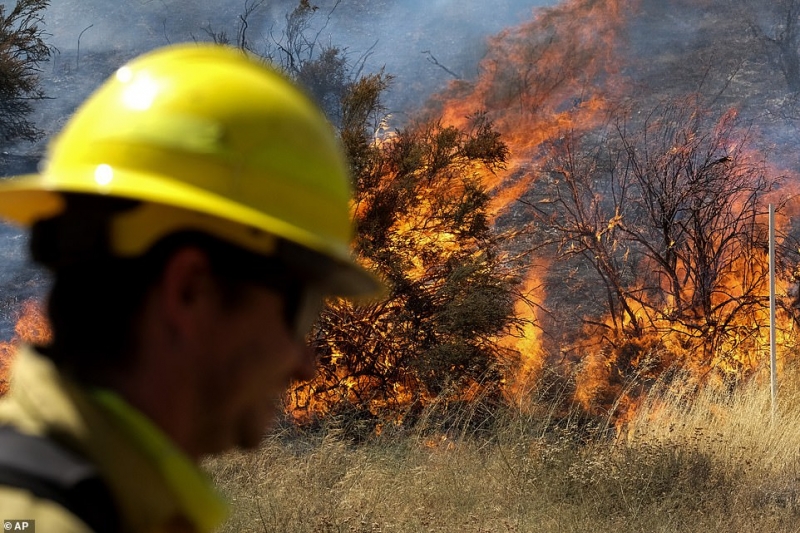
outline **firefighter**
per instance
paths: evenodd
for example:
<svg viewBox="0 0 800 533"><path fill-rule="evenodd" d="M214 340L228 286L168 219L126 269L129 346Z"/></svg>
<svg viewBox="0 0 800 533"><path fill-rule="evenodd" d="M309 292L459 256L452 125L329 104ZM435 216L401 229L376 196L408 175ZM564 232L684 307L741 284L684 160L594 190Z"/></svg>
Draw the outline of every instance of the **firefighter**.
<svg viewBox="0 0 800 533"><path fill-rule="evenodd" d="M225 520L225 506L196 467L200 457L234 448L255 448L275 416L278 402L291 381L313 376L314 358L305 339L327 296L358 297L379 292L381 283L351 260L348 168L333 130L316 106L289 81L262 63L226 46L193 44L166 47L146 54L121 67L83 104L51 144L40 174L9 179L0 184L0 215L29 229L31 256L53 273L47 308L53 339L45 346L22 347L15 357L9 393L0 402L0 520L35 520L41 532L98 532L213 531Z"/></svg>

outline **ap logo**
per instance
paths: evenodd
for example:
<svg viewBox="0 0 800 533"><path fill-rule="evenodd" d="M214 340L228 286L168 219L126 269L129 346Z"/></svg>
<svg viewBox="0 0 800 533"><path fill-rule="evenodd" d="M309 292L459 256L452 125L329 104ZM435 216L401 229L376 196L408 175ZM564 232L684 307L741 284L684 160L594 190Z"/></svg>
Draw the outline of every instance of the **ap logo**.
<svg viewBox="0 0 800 533"><path fill-rule="evenodd" d="M3 525L4 531L23 531L27 533L35 533L35 520L4 520Z"/></svg>

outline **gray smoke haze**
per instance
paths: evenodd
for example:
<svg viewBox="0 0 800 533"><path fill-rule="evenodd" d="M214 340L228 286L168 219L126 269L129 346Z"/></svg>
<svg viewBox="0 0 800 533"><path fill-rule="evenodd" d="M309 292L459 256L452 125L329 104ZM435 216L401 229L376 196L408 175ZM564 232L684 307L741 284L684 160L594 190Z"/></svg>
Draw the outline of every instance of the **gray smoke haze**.
<svg viewBox="0 0 800 533"><path fill-rule="evenodd" d="M330 22L321 35L322 40L350 48L356 52L363 51L376 42L375 64L384 63L390 68L418 55L421 50L430 49L456 58L467 52L489 34L527 19L535 7L554 4L554 0L502 0L498 2L485 2L478 0L370 0L317 0L310 3L319 7L315 22L318 28L331 12ZM106 0L54 1L46 15L48 27L53 35L51 42L63 51L76 50L79 33L91 25L80 40L84 50L105 51L111 49L141 52L163 44L205 38L203 28L226 30L232 34L246 5L258 5L249 18L248 34L256 45L260 36L269 36L271 31L279 32L285 16L298 4L297 0L248 1L238 0L209 1L125 0L110 2Z"/></svg>
<svg viewBox="0 0 800 533"><path fill-rule="evenodd" d="M257 5L248 18L247 37L251 46L260 52L274 46L273 40L280 38L287 14L299 4L297 0L248 1L240 0L203 0L195 2L162 0L55 0L45 15L47 30L52 35L48 41L60 50L50 63L44 66L43 85L51 99L38 106L35 119L48 135L55 133L83 99L121 63L141 53L171 43L211 40L209 32L224 32L234 41L246 6ZM364 72L375 72L382 68L396 79L385 99L389 110L401 121L404 114L421 105L428 96L456 77L469 78L474 76L488 36L530 18L536 7L554 4L555 0L502 0L494 3L477 0L319 0L310 3L319 7L312 20L311 35L319 33L319 42L344 48L352 61L364 58ZM36 156L44 150L45 141L18 149Z"/></svg>

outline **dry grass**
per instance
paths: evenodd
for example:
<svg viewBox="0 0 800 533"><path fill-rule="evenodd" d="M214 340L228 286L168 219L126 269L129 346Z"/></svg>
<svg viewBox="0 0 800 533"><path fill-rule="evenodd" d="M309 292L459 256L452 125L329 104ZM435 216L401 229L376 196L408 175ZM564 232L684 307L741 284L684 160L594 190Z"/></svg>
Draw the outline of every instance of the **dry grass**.
<svg viewBox="0 0 800 533"><path fill-rule="evenodd" d="M354 445L339 423L325 430L303 435L287 427L267 438L258 453L229 455L209 461L206 466L232 502L232 516L224 531L337 532L562 532L605 531L630 532L776 532L800 530L800 396L790 390L782 391L782 409L771 423L768 387L752 384L732 393L707 389L688 397L681 391L664 386L655 391L622 438L601 437L570 422L558 429L546 416L516 413L498 415L479 431L470 430L446 437L432 424L413 433L386 434Z"/></svg>

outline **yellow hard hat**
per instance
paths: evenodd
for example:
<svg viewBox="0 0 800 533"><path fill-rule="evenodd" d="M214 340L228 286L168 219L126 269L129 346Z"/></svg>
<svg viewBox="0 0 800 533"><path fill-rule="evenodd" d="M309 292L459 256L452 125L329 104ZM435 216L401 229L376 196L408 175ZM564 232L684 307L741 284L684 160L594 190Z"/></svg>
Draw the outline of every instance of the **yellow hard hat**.
<svg viewBox="0 0 800 533"><path fill-rule="evenodd" d="M66 206L62 193L94 194L138 200L141 206L117 216L111 221L110 239L113 252L121 256L139 256L162 237L180 230L201 230L265 255L273 254L278 239L291 242L331 258L330 292L346 296L368 295L380 290L380 282L353 261L349 251L352 234L349 204L351 193L347 165L333 129L319 110L299 89L277 72L236 49L215 45L184 44L151 51L120 68L83 104L50 146L40 174L19 177L0 182L0 215L25 225L60 214Z"/></svg>

